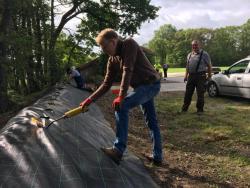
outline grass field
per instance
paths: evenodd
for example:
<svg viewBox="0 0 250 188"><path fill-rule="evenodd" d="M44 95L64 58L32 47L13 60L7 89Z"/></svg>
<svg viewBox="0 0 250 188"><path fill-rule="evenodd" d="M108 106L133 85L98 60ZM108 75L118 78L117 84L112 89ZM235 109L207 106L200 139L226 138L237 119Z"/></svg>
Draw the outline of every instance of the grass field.
<svg viewBox="0 0 250 188"><path fill-rule="evenodd" d="M145 127L143 116L139 108L132 110L130 114L128 148L140 158L149 172L160 187L220 187L250 187L250 127L249 123L250 105L250 100L234 98L210 98L206 96L205 113L201 117L196 114L195 102L196 98L194 97L192 103L188 112L183 114L178 112L181 108L183 100L184 92L169 92L167 93L160 93L155 102L162 136L164 156L165 164L160 167L153 166L143 157L143 153L150 153L152 146L149 135L149 129ZM106 119L111 123L111 127L115 129L114 112L110 105L114 96L107 95L98 102L101 107Z"/></svg>
<svg viewBox="0 0 250 188"><path fill-rule="evenodd" d="M221 70L225 70L229 68L230 67L221 67L220 66Z"/></svg>
<svg viewBox="0 0 250 188"><path fill-rule="evenodd" d="M185 68L169 68L168 71L168 73L178 73L185 72ZM229 67L221 67L220 66L221 70L225 70Z"/></svg>
<svg viewBox="0 0 250 188"><path fill-rule="evenodd" d="M168 71L168 73L178 73L185 72L185 68L169 68Z"/></svg>
<svg viewBox="0 0 250 188"><path fill-rule="evenodd" d="M177 158L170 159L179 161L178 166L188 174L194 176L203 177L205 181L202 182L202 188L206 184L209 186L219 187L224 185L227 187L250 187L250 126L249 122L250 106L250 100L235 98L206 98L205 114L201 116L196 115L195 101L193 101L189 112L182 114L176 112L181 109L183 98L182 94L175 93L173 94L163 94L157 98L156 104L159 113L164 141L166 160L172 155ZM194 183L200 184L201 181Z"/></svg>

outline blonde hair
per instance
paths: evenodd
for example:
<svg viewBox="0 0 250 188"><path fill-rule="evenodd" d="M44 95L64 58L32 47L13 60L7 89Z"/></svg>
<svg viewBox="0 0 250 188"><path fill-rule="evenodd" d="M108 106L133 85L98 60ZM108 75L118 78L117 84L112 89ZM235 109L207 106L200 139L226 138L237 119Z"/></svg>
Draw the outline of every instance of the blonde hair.
<svg viewBox="0 0 250 188"><path fill-rule="evenodd" d="M118 39L118 35L114 30L110 28L105 28L107 29L103 29L98 35L95 40L97 41L95 42L99 45L103 40Z"/></svg>

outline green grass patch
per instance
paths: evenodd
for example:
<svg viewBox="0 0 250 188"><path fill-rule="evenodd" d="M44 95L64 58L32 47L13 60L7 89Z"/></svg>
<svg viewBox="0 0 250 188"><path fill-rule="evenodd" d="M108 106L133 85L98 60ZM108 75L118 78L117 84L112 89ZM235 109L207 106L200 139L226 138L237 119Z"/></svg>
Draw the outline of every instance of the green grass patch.
<svg viewBox="0 0 250 188"><path fill-rule="evenodd" d="M184 73L186 69L187 68L169 68L168 71L168 73ZM219 67L222 71L225 70L226 70L230 67Z"/></svg>
<svg viewBox="0 0 250 188"><path fill-rule="evenodd" d="M221 70L226 70L230 67L227 66L225 67L220 67Z"/></svg>
<svg viewBox="0 0 250 188"><path fill-rule="evenodd" d="M168 71L168 73L184 73L186 70L186 68L169 68ZM224 71L222 70L226 70L229 68L227 67L220 67L221 70Z"/></svg>
<svg viewBox="0 0 250 188"><path fill-rule="evenodd" d="M169 68L168 71L168 73L182 73L183 72L184 73L186 69L187 68Z"/></svg>
<svg viewBox="0 0 250 188"><path fill-rule="evenodd" d="M212 179L224 182L230 182L234 185L245 186L250 182L250 154L249 150L250 144L250 126L249 122L250 106L250 101L246 99L230 98L210 98L206 95L205 102L205 113L199 117L196 113L196 97L194 96L188 112L186 113L179 113L183 102L183 93L166 93L159 96L156 101L156 106L159 116L164 116L165 122L159 122L167 127L162 131L163 137L167 138L165 145L166 150L173 150L173 149L182 153L190 153L193 155L197 154L202 155L202 161L204 168L208 171ZM198 158L194 157L191 160L198 160Z"/></svg>

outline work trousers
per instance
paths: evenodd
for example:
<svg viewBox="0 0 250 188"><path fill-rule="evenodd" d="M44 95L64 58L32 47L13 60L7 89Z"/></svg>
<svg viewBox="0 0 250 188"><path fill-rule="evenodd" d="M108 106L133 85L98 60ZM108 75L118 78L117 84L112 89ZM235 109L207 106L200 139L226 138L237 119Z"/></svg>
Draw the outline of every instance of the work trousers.
<svg viewBox="0 0 250 188"><path fill-rule="evenodd" d="M187 111L191 102L194 91L196 89L197 96L197 100L196 104L197 110L198 112L202 112L204 107L204 94L206 89L205 87L206 79L206 75L205 73L203 74L190 74L188 78L188 80L186 86L186 90L184 99L184 103L182 109L183 111Z"/></svg>
<svg viewBox="0 0 250 188"><path fill-rule="evenodd" d="M122 155L125 150L127 146L128 131L129 115L129 110L137 106L140 106L144 116L147 127L150 129L150 133L151 139L153 143L153 156L155 160L162 160L162 147L161 136L156 114L154 103L154 97L159 93L160 89L160 81L156 81L155 83L139 86L131 92L125 97L121 106L119 110L115 111L116 125L116 139L114 143L114 146Z"/></svg>

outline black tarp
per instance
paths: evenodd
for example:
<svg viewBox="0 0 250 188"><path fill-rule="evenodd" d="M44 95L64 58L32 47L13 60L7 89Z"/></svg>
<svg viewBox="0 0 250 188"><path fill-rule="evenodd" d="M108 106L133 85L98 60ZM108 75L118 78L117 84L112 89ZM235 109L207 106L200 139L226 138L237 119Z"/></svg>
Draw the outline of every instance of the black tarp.
<svg viewBox="0 0 250 188"><path fill-rule="evenodd" d="M24 109L8 122L6 126L0 131L0 187L20 187L24 188L29 187L34 188L39 187L43 188L56 187L64 187L68 188L81 187L117 187L121 188L140 187L158 187L144 168L140 160L128 151L125 155L119 167L100 151L100 147L105 146L111 146L115 135L113 131L105 120L100 110L97 105L91 105L88 112L56 123L46 130L39 128L31 124L31 117L39 117L44 115L48 115L53 119L57 118L70 109L78 106L80 101L85 97L87 97L88 93L70 86L64 86L64 88L58 88L50 94L38 100L35 104Z"/></svg>

